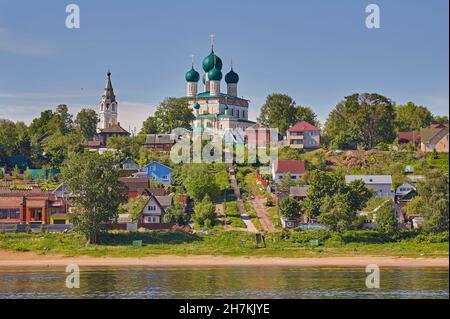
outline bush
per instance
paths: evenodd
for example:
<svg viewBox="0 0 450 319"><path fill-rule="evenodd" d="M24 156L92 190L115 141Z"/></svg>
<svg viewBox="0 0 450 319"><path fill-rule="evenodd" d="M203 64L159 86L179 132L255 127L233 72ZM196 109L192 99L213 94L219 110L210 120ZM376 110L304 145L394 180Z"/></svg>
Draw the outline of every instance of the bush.
<svg viewBox="0 0 450 319"><path fill-rule="evenodd" d="M414 241L418 243L444 243L449 241L449 233L447 230L446 232L436 233L429 233L431 234L422 233L418 235L414 238Z"/></svg>
<svg viewBox="0 0 450 319"><path fill-rule="evenodd" d="M353 231L347 231L341 234L341 236L342 242L347 243L357 242L360 243L383 243L388 242L390 241L389 237L385 234L381 232L372 230L355 230Z"/></svg>
<svg viewBox="0 0 450 319"><path fill-rule="evenodd" d="M331 232L327 230L322 229L306 230L296 229L298 230L291 231L290 234L290 240L295 243L306 244L308 244L310 240L317 239L321 242L323 242L330 238L331 238Z"/></svg>

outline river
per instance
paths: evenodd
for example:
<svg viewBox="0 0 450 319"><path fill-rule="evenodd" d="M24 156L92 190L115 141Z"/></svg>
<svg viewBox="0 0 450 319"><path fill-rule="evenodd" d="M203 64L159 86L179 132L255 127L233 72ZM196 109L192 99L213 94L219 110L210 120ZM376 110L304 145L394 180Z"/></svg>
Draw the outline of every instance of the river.
<svg viewBox="0 0 450 319"><path fill-rule="evenodd" d="M63 268L47 269L29 269L21 270L4 268L0 268L0 298L18 299L23 298L145 298L153 299L161 298L331 298L449 298L449 269L381 269L380 289L367 289L365 283L367 274L364 269L342 268L305 268L259 267L197 268L140 268L136 267L126 268L99 268L81 268L80 279L80 288L68 289L65 284L67 274Z"/></svg>

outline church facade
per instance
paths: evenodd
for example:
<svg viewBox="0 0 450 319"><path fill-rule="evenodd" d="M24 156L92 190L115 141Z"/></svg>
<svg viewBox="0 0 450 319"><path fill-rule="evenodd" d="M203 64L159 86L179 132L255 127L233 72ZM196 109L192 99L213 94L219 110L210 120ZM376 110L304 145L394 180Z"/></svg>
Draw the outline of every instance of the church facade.
<svg viewBox="0 0 450 319"><path fill-rule="evenodd" d="M98 131L96 139L104 147L107 143L107 139L112 136L128 136L131 134L120 126L120 122L118 122L118 105L112 84L111 77L111 73L109 70L107 74L107 79L103 94L100 102L99 117L99 122Z"/></svg>
<svg viewBox="0 0 450 319"><path fill-rule="evenodd" d="M195 70L193 62L191 69L186 73L185 78L187 82L187 96L189 100L189 104L195 116L192 126L194 131L200 131L209 130L215 132L219 132L228 129L240 128L243 130L256 123L248 120L249 106L249 101L238 96L238 88L239 76L234 70L231 62L230 70L225 76L226 91L222 92L221 88L223 76L222 71L223 64L221 58L215 54L213 42L210 54L202 61L202 68L204 72L202 77L203 87L203 91L199 92L200 73Z"/></svg>

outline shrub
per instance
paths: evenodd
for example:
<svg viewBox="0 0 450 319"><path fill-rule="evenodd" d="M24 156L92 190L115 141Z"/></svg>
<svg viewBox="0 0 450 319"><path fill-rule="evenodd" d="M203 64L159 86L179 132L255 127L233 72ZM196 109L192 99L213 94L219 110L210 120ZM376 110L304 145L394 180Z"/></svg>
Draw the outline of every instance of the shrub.
<svg viewBox="0 0 450 319"><path fill-rule="evenodd" d="M299 230L291 231L290 234L290 238L294 243L307 244L308 244L310 240L317 239L321 242L323 242L330 238L331 238L331 232L327 230L323 229L308 230L304 230L298 229Z"/></svg>
<svg viewBox="0 0 450 319"><path fill-rule="evenodd" d="M369 230L354 230L352 231L347 231L341 234L341 236L342 242L347 243L357 242L360 243L382 243L390 241L389 237L385 234L381 232L377 231Z"/></svg>
<svg viewBox="0 0 450 319"><path fill-rule="evenodd" d="M429 233L431 234L422 233L418 235L414 238L414 241L418 243L444 243L449 241L449 233L447 230L446 232L436 233Z"/></svg>

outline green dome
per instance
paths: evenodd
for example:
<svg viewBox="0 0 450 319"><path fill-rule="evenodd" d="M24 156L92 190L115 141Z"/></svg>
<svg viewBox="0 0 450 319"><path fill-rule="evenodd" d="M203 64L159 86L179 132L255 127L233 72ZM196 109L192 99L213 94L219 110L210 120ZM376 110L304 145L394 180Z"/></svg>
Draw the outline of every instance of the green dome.
<svg viewBox="0 0 450 319"><path fill-rule="evenodd" d="M215 55L214 51L211 51L211 52L208 56L204 58L203 63L203 70L206 72L208 72L213 69L214 65L215 65L218 70L221 70L222 68L222 60L216 55Z"/></svg>
<svg viewBox="0 0 450 319"><path fill-rule="evenodd" d="M226 74L225 78L225 82L229 84L234 84L238 83L239 79L239 78L238 74L233 71L233 69L231 69L229 73Z"/></svg>
<svg viewBox="0 0 450 319"><path fill-rule="evenodd" d="M211 81L221 81L222 77L222 72L216 67L218 66L214 66L208 73L208 79Z"/></svg>
<svg viewBox="0 0 450 319"><path fill-rule="evenodd" d="M195 103L193 106L193 108L197 110L200 109L200 104L199 103Z"/></svg>
<svg viewBox="0 0 450 319"><path fill-rule="evenodd" d="M228 104L225 104L225 110L228 110L229 108Z"/></svg>
<svg viewBox="0 0 450 319"><path fill-rule="evenodd" d="M185 78L187 82L198 82L200 78L200 76L198 72L192 67L187 73L186 72Z"/></svg>

